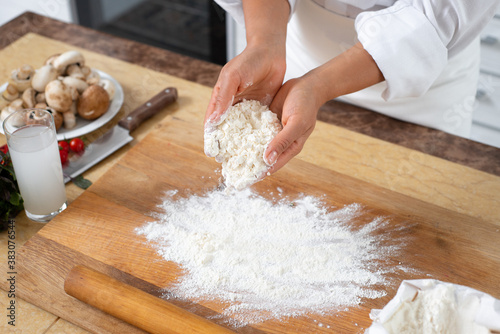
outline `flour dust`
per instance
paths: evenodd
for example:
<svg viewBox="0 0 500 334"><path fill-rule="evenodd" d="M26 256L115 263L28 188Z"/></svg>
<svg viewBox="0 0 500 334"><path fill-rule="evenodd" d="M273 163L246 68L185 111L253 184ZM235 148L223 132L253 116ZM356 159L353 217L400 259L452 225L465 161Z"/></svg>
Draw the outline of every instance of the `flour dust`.
<svg viewBox="0 0 500 334"><path fill-rule="evenodd" d="M246 189L229 193L221 190L211 191L201 196L195 195L182 197L175 191L167 192L154 221L139 228L136 233L144 236L165 260L175 262L183 268L184 273L174 285L168 287L167 297L177 297L194 301L217 300L227 305L222 313L241 325L257 323L270 319L280 319L308 314L323 314L359 305L364 299L375 299L386 295L382 285L388 284L390 271L402 270L386 264L388 258L398 252L403 244L395 242L387 242L389 238L383 230L389 222L383 217L376 217L360 227L355 227L354 222L364 215L364 208L358 204L352 204L336 210L327 206L319 197L303 196L293 201L285 197L279 188L279 199L269 200Z"/></svg>

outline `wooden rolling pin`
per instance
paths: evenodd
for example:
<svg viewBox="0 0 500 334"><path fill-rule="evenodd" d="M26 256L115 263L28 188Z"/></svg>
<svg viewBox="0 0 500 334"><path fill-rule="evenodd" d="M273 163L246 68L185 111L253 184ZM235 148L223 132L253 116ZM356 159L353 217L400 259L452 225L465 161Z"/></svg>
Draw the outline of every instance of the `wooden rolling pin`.
<svg viewBox="0 0 500 334"><path fill-rule="evenodd" d="M84 266L75 266L66 277L64 288L65 292L83 302L150 333L167 334L206 333L204 334L220 333L225 334L234 332L187 311L164 300L156 297L101 273Z"/></svg>

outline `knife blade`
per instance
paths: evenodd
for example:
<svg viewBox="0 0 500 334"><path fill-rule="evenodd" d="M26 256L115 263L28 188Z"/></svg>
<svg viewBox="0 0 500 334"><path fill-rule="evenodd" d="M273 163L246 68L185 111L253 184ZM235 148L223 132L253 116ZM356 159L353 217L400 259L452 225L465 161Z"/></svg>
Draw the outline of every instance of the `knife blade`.
<svg viewBox="0 0 500 334"><path fill-rule="evenodd" d="M134 139L129 134L145 121L160 111L165 107L173 103L177 100L178 94L177 89L173 87L167 87L137 108L131 113L120 120L116 126L115 126L101 137L88 145L85 150L84 154L73 161L63 168L64 182L66 183L90 168Z"/></svg>

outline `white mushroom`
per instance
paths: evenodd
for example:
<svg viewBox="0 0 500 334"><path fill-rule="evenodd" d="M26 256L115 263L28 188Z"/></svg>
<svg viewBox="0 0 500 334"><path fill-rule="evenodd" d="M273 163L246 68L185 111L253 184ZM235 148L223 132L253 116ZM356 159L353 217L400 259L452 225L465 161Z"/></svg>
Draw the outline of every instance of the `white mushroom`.
<svg viewBox="0 0 500 334"><path fill-rule="evenodd" d="M110 80L106 79L101 79L99 83L98 84L105 89L109 96L110 100L112 100L115 94L115 86Z"/></svg>
<svg viewBox="0 0 500 334"><path fill-rule="evenodd" d="M59 112L64 112L69 110L73 101L72 96L71 89L62 82L58 80L53 80L47 84L45 92L45 96L46 100L48 106Z"/></svg>
<svg viewBox="0 0 500 334"><path fill-rule="evenodd" d="M24 92L27 88L31 87L31 81L35 72L32 66L26 64L13 71L12 72L10 80L10 83L16 87L19 92Z"/></svg>
<svg viewBox="0 0 500 334"><path fill-rule="evenodd" d="M82 73L85 77L86 78L92 71L90 67L88 66L80 66L80 68L82 72Z"/></svg>
<svg viewBox="0 0 500 334"><path fill-rule="evenodd" d="M100 80L100 76L98 72L92 69L88 76L87 76L86 81L90 87L90 85L98 84Z"/></svg>
<svg viewBox="0 0 500 334"><path fill-rule="evenodd" d="M76 78L83 80L85 80L85 76L82 71L79 65L75 64L73 64L68 66L66 72L67 76L73 77Z"/></svg>
<svg viewBox="0 0 500 334"><path fill-rule="evenodd" d="M0 95L0 110L1 110L7 106L9 105L10 101L6 100L3 96Z"/></svg>
<svg viewBox="0 0 500 334"><path fill-rule="evenodd" d="M24 91L22 95L23 105L26 108L32 108L34 107L36 103L35 96L35 91L34 89L30 87Z"/></svg>
<svg viewBox="0 0 500 334"><path fill-rule="evenodd" d="M65 74L68 66L73 64L77 64L80 66L84 66L85 62L83 55L79 52L74 50L70 51L68 51L63 53L56 58L53 62L53 64L59 74Z"/></svg>
<svg viewBox="0 0 500 334"><path fill-rule="evenodd" d="M36 94L35 99L37 103L43 102L44 103L46 102L45 95L45 93L44 92L40 92Z"/></svg>
<svg viewBox="0 0 500 334"><path fill-rule="evenodd" d="M45 90L46 85L57 78L58 74L56 70L53 66L49 64L50 65L45 65L38 69L34 75L32 81L32 87L38 92L44 92Z"/></svg>
<svg viewBox="0 0 500 334"><path fill-rule="evenodd" d="M63 122L64 126L66 129L70 129L76 126L76 120L75 113L74 115L71 111L67 111L67 112L62 113L63 118Z"/></svg>
<svg viewBox="0 0 500 334"><path fill-rule="evenodd" d="M9 109L8 107L9 106L5 107L1 110L0 116L0 120L3 121L12 113Z"/></svg>
<svg viewBox="0 0 500 334"><path fill-rule="evenodd" d="M74 77L69 76L65 76L62 80L64 84L70 87L74 87L80 94L88 87L88 84L83 80L78 79Z"/></svg>
<svg viewBox="0 0 500 334"><path fill-rule="evenodd" d="M60 53L56 54L55 54L49 57L45 60L44 65L49 65L49 64L53 66L54 66L54 60L58 58L60 55Z"/></svg>
<svg viewBox="0 0 500 334"><path fill-rule="evenodd" d="M78 111L77 106L78 102L77 100L73 100L73 102L69 110L71 112L75 115L79 114L78 113Z"/></svg>
<svg viewBox="0 0 500 334"><path fill-rule="evenodd" d="M11 112L15 112L15 111L23 109L23 100L21 99L16 99L10 103L8 107Z"/></svg>
<svg viewBox="0 0 500 334"><path fill-rule="evenodd" d="M19 93L17 89L14 85L10 84L8 84L5 90L2 94L3 98L4 98L9 101L12 101L18 98L19 97Z"/></svg>
<svg viewBox="0 0 500 334"><path fill-rule="evenodd" d="M44 102L37 102L39 103L35 104L34 108L42 109L46 109L48 107L46 103Z"/></svg>

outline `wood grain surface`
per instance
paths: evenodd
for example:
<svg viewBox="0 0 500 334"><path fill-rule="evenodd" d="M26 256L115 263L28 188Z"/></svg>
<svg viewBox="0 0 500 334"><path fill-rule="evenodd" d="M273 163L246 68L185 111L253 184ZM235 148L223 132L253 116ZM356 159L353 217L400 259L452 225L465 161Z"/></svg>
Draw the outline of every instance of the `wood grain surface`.
<svg viewBox="0 0 500 334"><path fill-rule="evenodd" d="M356 229L372 217L383 215L390 221L382 232L388 242L405 242L402 252L388 255L386 266L406 265L414 270L407 272L396 272L392 277L392 283L379 288L388 292L387 297L365 301L358 307L325 316L311 315L283 321L271 321L232 330L242 333L328 333L361 333L371 322L368 316L370 309L383 307L393 296L402 279L433 278L469 286L500 298L500 218L500 178L320 122L303 152L286 167L252 187L264 196L279 187L291 198L301 193L320 196L326 195L327 204L337 207L356 202L365 205L364 215L352 224ZM220 166L203 154L202 120L210 95L209 88L82 50L91 64L115 77L124 87L126 99L125 109L131 110L168 84L179 90L179 101L157 118L158 123L96 182L57 217L25 244L18 254L19 296L90 331L101 333L135 333L140 331L69 296L63 291L64 279L74 265L84 265L156 296L182 276L182 271L176 264L163 261L134 229L153 219L149 216L160 202L162 191L177 189L183 194L201 194L218 186L220 174L214 171ZM0 53L0 59L15 67L14 63L44 59L44 55L25 54L35 44L41 45L48 55L71 47L36 35L28 35ZM198 315L209 318L221 311L222 305L216 301L197 303L178 301L180 306ZM13 60L13 54L20 54L26 58ZM136 83L148 78L141 89ZM218 319L223 326L226 319Z"/></svg>

